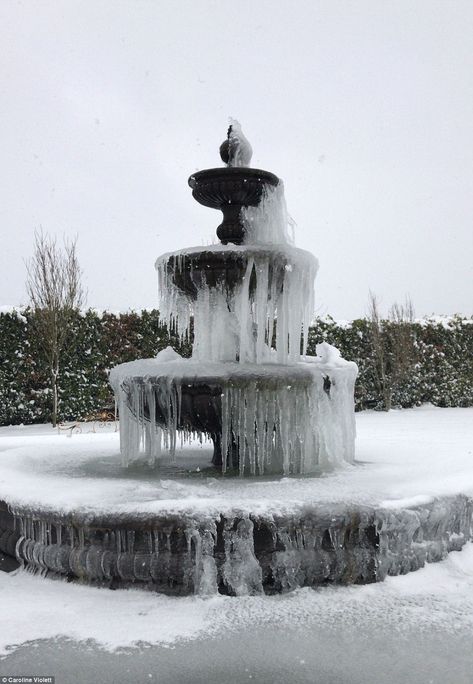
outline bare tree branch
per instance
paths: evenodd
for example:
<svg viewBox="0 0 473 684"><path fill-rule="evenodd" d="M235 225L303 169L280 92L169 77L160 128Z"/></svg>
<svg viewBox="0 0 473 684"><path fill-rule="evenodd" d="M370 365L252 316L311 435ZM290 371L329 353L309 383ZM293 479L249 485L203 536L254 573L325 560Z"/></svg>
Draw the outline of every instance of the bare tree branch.
<svg viewBox="0 0 473 684"><path fill-rule="evenodd" d="M369 297L369 314L373 355L373 367L374 379L377 390L381 396L385 410L390 410L395 392L407 381L414 368L416 361L415 337L413 332L414 314L414 309L410 298L406 296L405 305L394 303L389 312L388 319L382 320L376 296L370 290Z"/></svg>
<svg viewBox="0 0 473 684"><path fill-rule="evenodd" d="M58 247L56 238L46 235L41 230L35 232L34 256L26 263L27 271L26 287L29 298L40 343L49 369L53 399L52 412L52 423L56 426L58 413L58 383L61 355L70 331L70 326L73 315L85 304L85 293L81 281L82 272L79 265L77 255L77 238L71 241L64 240L63 248Z"/></svg>

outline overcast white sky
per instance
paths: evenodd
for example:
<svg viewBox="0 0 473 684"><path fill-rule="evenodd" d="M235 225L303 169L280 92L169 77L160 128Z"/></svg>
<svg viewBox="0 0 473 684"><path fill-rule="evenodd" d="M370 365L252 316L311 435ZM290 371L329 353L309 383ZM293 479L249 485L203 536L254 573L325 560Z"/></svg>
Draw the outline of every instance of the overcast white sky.
<svg viewBox="0 0 473 684"><path fill-rule="evenodd" d="M348 319L365 314L369 288L378 294L385 309L409 292L418 315L434 313L473 313L473 3L469 0L396 0L308 0L213 0L113 0L0 1L0 233L0 305L25 302L23 259L31 255L33 231L41 225L46 232L78 236L79 253L91 306L116 310L156 306L155 258L163 252L212 241L221 215L194 202L186 178L197 169L220 165L218 146L225 136L229 115L239 119L254 149L253 165L274 172L285 180L288 209L297 223L296 242L319 257L320 269L316 284L317 313Z"/></svg>

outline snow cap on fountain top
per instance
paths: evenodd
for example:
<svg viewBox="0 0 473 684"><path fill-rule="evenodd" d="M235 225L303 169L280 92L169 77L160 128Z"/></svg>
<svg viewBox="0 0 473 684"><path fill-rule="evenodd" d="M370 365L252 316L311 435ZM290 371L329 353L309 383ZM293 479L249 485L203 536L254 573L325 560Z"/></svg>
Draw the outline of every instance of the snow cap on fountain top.
<svg viewBox="0 0 473 684"><path fill-rule="evenodd" d="M227 134L227 139L220 145L220 155L225 164L229 167L249 167L252 156L252 148L249 142L243 133L240 123L235 119L230 118L230 125Z"/></svg>

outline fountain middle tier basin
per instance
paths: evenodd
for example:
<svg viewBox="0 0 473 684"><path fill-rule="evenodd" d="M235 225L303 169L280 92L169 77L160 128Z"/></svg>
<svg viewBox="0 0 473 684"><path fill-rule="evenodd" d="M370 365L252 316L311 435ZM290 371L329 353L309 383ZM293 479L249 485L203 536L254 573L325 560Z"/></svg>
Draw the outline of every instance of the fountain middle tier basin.
<svg viewBox="0 0 473 684"><path fill-rule="evenodd" d="M308 474L346 462L353 462L355 431L353 409L353 388L357 371L356 365L339 358L307 357L295 365L201 362L194 359L182 359L169 348L153 359L145 359L120 365L112 370L110 380L116 394L119 398L124 462L144 459L153 464L162 457L165 445L173 452L179 435L185 440L199 434L210 437L214 444L213 464L224 471L231 470L241 474Z"/></svg>
<svg viewBox="0 0 473 684"><path fill-rule="evenodd" d="M232 293L248 274L251 278L250 293L254 292L263 274L268 283L268 290L271 294L272 288L278 295L282 292L286 274L294 270L309 271L312 283L316 273L318 264L314 256L308 251L289 245L225 245L217 244L204 247L198 246L164 254L157 259L155 265L159 277L160 293L166 293L170 287L174 286L183 294L195 300L201 288L222 288Z"/></svg>
<svg viewBox="0 0 473 684"><path fill-rule="evenodd" d="M286 245L257 245L233 246L214 245L207 247L197 247L163 255L156 262L160 295L159 308L162 319L171 327L176 329L182 339L188 336L193 324L194 340L193 356L206 361L238 361L242 363L263 363L267 362L292 363L300 361L302 333L302 349L305 354L309 326L313 315L313 284L318 265L317 260L307 251ZM276 357L272 356L271 346L276 350Z"/></svg>

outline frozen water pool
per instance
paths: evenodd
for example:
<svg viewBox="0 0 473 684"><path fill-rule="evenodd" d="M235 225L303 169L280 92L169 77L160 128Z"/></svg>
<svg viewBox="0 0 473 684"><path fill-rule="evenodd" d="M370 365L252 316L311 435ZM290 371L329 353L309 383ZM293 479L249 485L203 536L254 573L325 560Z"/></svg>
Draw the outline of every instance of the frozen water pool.
<svg viewBox="0 0 473 684"><path fill-rule="evenodd" d="M416 409L386 413L368 412L357 414L356 462L319 477L230 478L206 471L211 453L211 444L196 444L177 452L177 466L155 471L146 468L122 469L120 465L118 435L112 424L94 431L92 425L82 425L82 432L69 437L46 426L0 427L0 498L22 506L41 507L61 512L94 511L98 513L141 514L177 513L191 509L207 513L234 509L263 513L298 510L306 504L353 503L398 508L427 502L434 497L473 493L473 409L442 409L426 406ZM185 477L179 476L179 470L187 472Z"/></svg>

